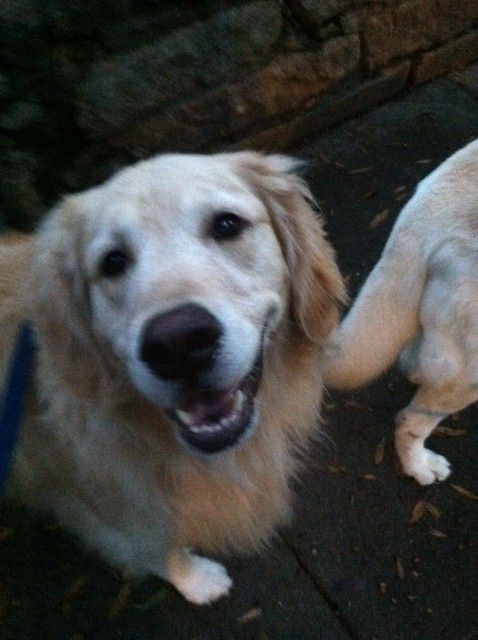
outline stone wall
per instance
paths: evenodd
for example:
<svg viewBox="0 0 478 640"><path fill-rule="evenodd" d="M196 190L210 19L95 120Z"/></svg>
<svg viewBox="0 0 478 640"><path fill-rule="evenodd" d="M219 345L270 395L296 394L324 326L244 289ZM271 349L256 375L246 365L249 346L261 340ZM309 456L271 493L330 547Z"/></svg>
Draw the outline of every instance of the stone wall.
<svg viewBox="0 0 478 640"><path fill-rule="evenodd" d="M120 166L163 150L204 151L240 146L279 150L304 135L330 126L408 88L458 68L478 58L478 0L208 0L3 0L0 4L0 207L5 223L29 229L60 194L95 184Z"/></svg>

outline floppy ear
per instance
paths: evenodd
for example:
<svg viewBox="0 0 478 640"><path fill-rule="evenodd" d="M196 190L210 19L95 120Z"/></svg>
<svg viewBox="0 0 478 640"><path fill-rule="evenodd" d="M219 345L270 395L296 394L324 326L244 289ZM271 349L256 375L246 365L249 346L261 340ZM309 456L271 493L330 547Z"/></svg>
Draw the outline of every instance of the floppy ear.
<svg viewBox="0 0 478 640"><path fill-rule="evenodd" d="M82 221L82 195L66 197L47 217L38 233L31 277L32 283L32 312L40 345L39 358L43 360L53 380L61 381L77 396L97 394L104 388L105 374L105 364L101 346L95 341L90 322L90 308L87 286L83 278L81 261Z"/></svg>
<svg viewBox="0 0 478 640"><path fill-rule="evenodd" d="M244 152L236 154L243 172L267 207L282 248L289 271L291 287L291 311L294 322L304 335L311 340L319 342L326 338L338 322L340 304L344 302L346 296L344 284L335 259L335 253L326 238L320 214L312 209L313 198L306 184L294 173L301 163L287 156L277 155L264 156L258 153Z"/></svg>

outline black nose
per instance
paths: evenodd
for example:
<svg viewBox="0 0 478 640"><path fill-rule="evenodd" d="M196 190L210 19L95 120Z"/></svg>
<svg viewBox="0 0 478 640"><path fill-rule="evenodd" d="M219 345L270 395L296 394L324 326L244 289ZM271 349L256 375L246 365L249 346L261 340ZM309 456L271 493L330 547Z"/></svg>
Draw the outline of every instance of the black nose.
<svg viewBox="0 0 478 640"><path fill-rule="evenodd" d="M191 379L211 367L222 333L222 327L218 320L204 308L193 304L186 304L162 314L154 316L146 325L143 332L140 354L141 360L145 362L155 375L171 380L176 379Z"/></svg>

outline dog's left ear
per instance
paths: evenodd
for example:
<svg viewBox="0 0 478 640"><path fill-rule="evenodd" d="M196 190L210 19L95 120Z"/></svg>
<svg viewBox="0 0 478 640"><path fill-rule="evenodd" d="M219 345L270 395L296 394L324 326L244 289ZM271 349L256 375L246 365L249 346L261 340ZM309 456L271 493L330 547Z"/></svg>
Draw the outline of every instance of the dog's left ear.
<svg viewBox="0 0 478 640"><path fill-rule="evenodd" d="M345 301L346 296L344 283L335 259L335 253L326 238L320 214L312 208L314 200L307 186L296 172L301 163L290 157L279 155L263 155L251 152L239 152L236 159L243 174L267 207L276 233L281 245L289 271L291 286L291 308L293 320L305 336L311 340L321 343L338 323L340 305Z"/></svg>

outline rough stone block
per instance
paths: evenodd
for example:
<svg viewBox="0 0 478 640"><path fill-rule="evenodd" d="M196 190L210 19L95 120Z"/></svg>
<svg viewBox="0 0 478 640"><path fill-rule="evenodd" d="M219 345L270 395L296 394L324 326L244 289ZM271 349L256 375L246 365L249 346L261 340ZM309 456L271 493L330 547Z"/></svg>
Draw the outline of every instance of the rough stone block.
<svg viewBox="0 0 478 640"><path fill-rule="evenodd" d="M470 29L478 17L478 0L462 0L455 2L448 0L409 0L395 7L388 8L383 11L371 13L364 28L364 41L368 51L368 63L373 68L384 66L389 63L392 59L410 54L442 43L456 35Z"/></svg>
<svg viewBox="0 0 478 640"><path fill-rule="evenodd" d="M281 8L279 0L257 0L219 13L212 18L178 30L164 37L156 43L94 65L80 92L79 103L79 123L89 136L95 138L106 136L123 127L128 126L144 113L163 110L173 104L216 86L247 66L259 63L269 55L280 34L281 26Z"/></svg>
<svg viewBox="0 0 478 640"><path fill-rule="evenodd" d="M269 151L285 149L310 135L314 135L375 106L392 97L402 90L406 84L409 76L411 65L409 61L405 61L395 66L382 71L375 77L343 90L325 95L317 104L310 109L299 114L293 119L245 137L234 148L253 148Z"/></svg>
<svg viewBox="0 0 478 640"><path fill-rule="evenodd" d="M468 92L472 94L478 98L478 62L469 66L465 69L458 71L452 72L449 76L453 81L457 83L466 88Z"/></svg>
<svg viewBox="0 0 478 640"><path fill-rule="evenodd" d="M155 152L171 149L190 151L208 147L219 139L237 135L278 116L283 117L300 109L308 108L347 75L357 68L360 58L360 44L358 36L351 35L330 40L320 51L296 53L280 56L264 67L256 71L248 78L236 83L227 83L199 98L185 102L164 114L145 118L134 127L109 142L116 150L130 150L139 158Z"/></svg>
<svg viewBox="0 0 478 640"><path fill-rule="evenodd" d="M438 49L426 53L421 56L414 70L413 78L415 83L419 84L445 74L450 71L464 66L470 62L478 58L478 29L453 41Z"/></svg>
<svg viewBox="0 0 478 640"><path fill-rule="evenodd" d="M320 28L323 24L336 17L352 6L354 0L289 0L289 4L296 17L307 22L310 27Z"/></svg>

